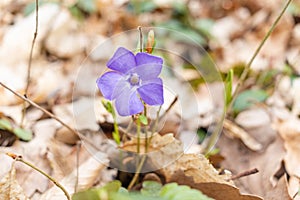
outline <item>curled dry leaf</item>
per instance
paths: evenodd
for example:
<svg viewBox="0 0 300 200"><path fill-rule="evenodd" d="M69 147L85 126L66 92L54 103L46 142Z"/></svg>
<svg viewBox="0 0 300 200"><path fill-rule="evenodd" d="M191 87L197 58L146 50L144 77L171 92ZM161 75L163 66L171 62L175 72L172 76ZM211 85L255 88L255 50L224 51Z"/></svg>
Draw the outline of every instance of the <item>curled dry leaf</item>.
<svg viewBox="0 0 300 200"><path fill-rule="evenodd" d="M5 200L29 200L29 198L25 195L23 190L21 186L19 184L16 179L16 171L14 165L15 164L13 164L11 169L0 182L0 199Z"/></svg>
<svg viewBox="0 0 300 200"><path fill-rule="evenodd" d="M300 141L300 120L293 117L281 123L278 123L277 125L279 133L283 139L284 141L284 146L287 152L287 153L284 159L286 169L289 175L293 176L294 175L298 177L300 177L300 167L299 169L300 161L300 156L299 158L300 150L300 145L299 147Z"/></svg>
<svg viewBox="0 0 300 200"><path fill-rule="evenodd" d="M219 175L217 171L202 154L184 154L177 160L172 164L161 170L165 177L167 182L177 182L178 184L187 185L191 186L193 188L198 189L205 194L217 200L223 200L226 196L226 200L261 200L261 198L254 196L248 195L244 195L240 194L239 189L234 186L232 181L228 181L231 175Z"/></svg>
<svg viewBox="0 0 300 200"><path fill-rule="evenodd" d="M219 175L218 172L209 162L202 154L183 154L180 158L170 165L163 169L162 170L162 171L165 176L167 182L171 182L175 180L175 179L179 179L181 178L176 176L178 176L177 172L182 171L186 177L187 177L191 176L196 183L207 182L215 182L228 184L232 185L234 183L226 181L231 176L227 175Z"/></svg>
<svg viewBox="0 0 300 200"><path fill-rule="evenodd" d="M263 146L259 143L243 129L236 125L234 123L230 121L225 119L223 124L224 126L225 132L229 135L235 138L241 139L244 144L250 149L254 151L257 151L261 150Z"/></svg>

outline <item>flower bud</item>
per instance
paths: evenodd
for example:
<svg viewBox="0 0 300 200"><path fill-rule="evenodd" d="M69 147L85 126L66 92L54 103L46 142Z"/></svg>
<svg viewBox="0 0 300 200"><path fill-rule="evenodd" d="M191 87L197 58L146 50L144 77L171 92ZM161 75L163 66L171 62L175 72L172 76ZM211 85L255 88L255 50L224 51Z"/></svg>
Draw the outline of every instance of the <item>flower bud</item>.
<svg viewBox="0 0 300 200"><path fill-rule="evenodd" d="M155 45L155 38L154 31L152 30L150 30L148 34L147 42L146 47L146 52L150 54L152 53Z"/></svg>

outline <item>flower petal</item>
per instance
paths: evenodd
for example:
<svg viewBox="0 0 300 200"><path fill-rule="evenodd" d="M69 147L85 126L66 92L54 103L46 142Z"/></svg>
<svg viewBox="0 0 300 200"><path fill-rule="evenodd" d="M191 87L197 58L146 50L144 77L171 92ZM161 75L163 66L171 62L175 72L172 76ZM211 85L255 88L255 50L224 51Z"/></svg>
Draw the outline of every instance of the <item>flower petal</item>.
<svg viewBox="0 0 300 200"><path fill-rule="evenodd" d="M145 81L146 80L157 78L160 73L162 69L163 59L159 57L155 56L145 53L137 53L136 58L136 60L137 66L130 71L131 72L132 71L138 74L141 79Z"/></svg>
<svg viewBox="0 0 300 200"><path fill-rule="evenodd" d="M120 116L127 116L139 113L143 111L144 107L141 101L137 95L137 93L136 89L132 89L129 91L123 91L122 94L117 97L115 103L117 111L118 112Z"/></svg>
<svg viewBox="0 0 300 200"><path fill-rule="evenodd" d="M137 66L147 64L153 64L162 65L163 63L163 59L159 57L151 55L150 54L141 52L142 53L137 53L135 58L136 60L136 64Z"/></svg>
<svg viewBox="0 0 300 200"><path fill-rule="evenodd" d="M112 58L108 61L107 66L109 68L120 72L125 73L131 69L136 66L135 55L130 51L122 47L121 47L117 49Z"/></svg>
<svg viewBox="0 0 300 200"><path fill-rule="evenodd" d="M161 105L164 103L163 88L162 80L159 78L157 78L147 82L137 89L142 99L146 104L151 105Z"/></svg>
<svg viewBox="0 0 300 200"><path fill-rule="evenodd" d="M142 81L145 81L157 78L159 74L160 74L162 69L162 65L158 64L151 64L151 63L149 64L141 65L134 68L127 73L137 73Z"/></svg>
<svg viewBox="0 0 300 200"><path fill-rule="evenodd" d="M121 80L125 78L119 73L117 72L107 72L104 74L99 78L98 78L96 82L98 87L102 94L105 98L110 100L114 99L113 96L113 94L117 85L120 81Z"/></svg>

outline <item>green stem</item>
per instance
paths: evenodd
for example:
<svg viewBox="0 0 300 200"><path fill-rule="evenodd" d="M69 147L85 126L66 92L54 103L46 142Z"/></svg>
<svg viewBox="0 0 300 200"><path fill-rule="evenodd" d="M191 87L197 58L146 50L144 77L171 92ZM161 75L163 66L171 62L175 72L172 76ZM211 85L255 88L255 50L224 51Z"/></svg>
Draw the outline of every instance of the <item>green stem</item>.
<svg viewBox="0 0 300 200"><path fill-rule="evenodd" d="M40 169L29 162L26 161L22 158L23 157L12 153L7 153L6 155L10 156L12 158L17 161L19 161L25 164L33 169L37 171L46 177L54 183L57 187L61 189L67 198L69 200L71 200L71 197L65 188L56 180L51 176L49 175L45 172Z"/></svg>
<svg viewBox="0 0 300 200"><path fill-rule="evenodd" d="M137 118L137 152L139 155L140 151L140 137L141 127L141 123L139 118Z"/></svg>
<svg viewBox="0 0 300 200"><path fill-rule="evenodd" d="M140 163L139 164L136 172L127 189L130 190L134 185L136 183L139 176L139 172L140 173L146 159L146 154L144 154L142 158Z"/></svg>
<svg viewBox="0 0 300 200"><path fill-rule="evenodd" d="M243 83L246 79L250 71L251 66L254 60L273 31L285 12L287 8L292 1L293 0L288 0L279 15L274 22L268 31L259 45L252 56L250 60L245 67L245 68L242 74L235 90L232 96L230 103L229 103L227 109L225 105L224 112L224 113L229 111L232 107L232 105L235 100L237 96L240 91L240 88ZM217 129L219 130L215 130L212 134L210 138L207 146L204 151L206 153L208 153L213 146L215 144L219 134L220 128Z"/></svg>
<svg viewBox="0 0 300 200"><path fill-rule="evenodd" d="M140 26L138 26L139 36L139 42L140 48L140 52L143 52L143 40L142 27Z"/></svg>
<svg viewBox="0 0 300 200"><path fill-rule="evenodd" d="M274 22L266 34L261 42L257 48L249 61L245 67L245 68L242 74L235 90L232 96L231 101L227 109L228 110L230 110L232 106L232 104L236 98L239 92L240 92L240 88L243 83L246 79L250 71L251 66L256 57L260 51L267 40L270 36L280 20L291 2L292 2L292 0L288 0L279 15Z"/></svg>
<svg viewBox="0 0 300 200"><path fill-rule="evenodd" d="M120 137L119 130L116 118L115 114L113 117L114 122L113 127L114 125L114 130L115 134L114 139L119 146L121 142L120 140Z"/></svg>

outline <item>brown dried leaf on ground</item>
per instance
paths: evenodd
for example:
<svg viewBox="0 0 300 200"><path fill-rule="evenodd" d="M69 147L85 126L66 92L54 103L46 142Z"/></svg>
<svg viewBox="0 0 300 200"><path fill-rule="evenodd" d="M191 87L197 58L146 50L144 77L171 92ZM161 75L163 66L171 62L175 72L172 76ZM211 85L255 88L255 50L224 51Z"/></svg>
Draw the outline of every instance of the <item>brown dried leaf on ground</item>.
<svg viewBox="0 0 300 200"><path fill-rule="evenodd" d="M285 155L285 151L282 140L278 135L274 142L267 146L265 150L260 152L254 152L250 150L242 144L236 140L228 138L224 135L222 135L219 140L217 146L221 149L221 153L225 158L222 164L223 167L229 170L234 174L237 174L245 171L249 169L256 168L259 170L259 173L241 178L234 181L237 186L242 192L246 192L252 194L258 195L265 198L268 194L268 191L272 191L279 184L277 179L275 176L280 169ZM275 199L281 200L281 199L289 194L283 193Z"/></svg>
<svg viewBox="0 0 300 200"><path fill-rule="evenodd" d="M297 118L291 117L291 118L281 123L278 123L277 125L279 133L283 139L284 141L284 146L286 149L287 153L284 159L286 170L290 176L295 176L300 177L300 156L299 158L300 152L300 120Z"/></svg>
<svg viewBox="0 0 300 200"><path fill-rule="evenodd" d="M67 145L52 138L49 142L48 148L49 150L47 154L47 159L49 160L52 170L52 176L58 180L60 180L72 172L74 168L76 168L77 164L77 155L79 159L78 162L80 165L82 161L88 159L90 155L86 150L85 148L81 148L79 145L73 146Z"/></svg>
<svg viewBox="0 0 300 200"><path fill-rule="evenodd" d="M289 195L288 188L288 183L286 175L285 175L281 177L277 183L277 185L271 190L266 193L265 199L274 199L274 200L279 198L281 199L288 200L292 200L291 196Z"/></svg>
<svg viewBox="0 0 300 200"><path fill-rule="evenodd" d="M14 166L15 165L12 165L11 169L6 175L0 182L0 199L3 200L29 200L28 196L27 198L22 188L16 179L16 170Z"/></svg>
<svg viewBox="0 0 300 200"><path fill-rule="evenodd" d="M164 167L176 160L183 154L183 147L182 143L178 140L171 134L170 133L162 136L158 134L156 134L153 136L149 145L147 156L151 161L151 165L155 166L155 169L159 169ZM131 152L137 152L137 140L136 138L132 140L127 142L123 145L122 149ZM143 139L142 138L140 144L142 144L140 147L140 152L144 153L145 151L145 140Z"/></svg>
<svg viewBox="0 0 300 200"><path fill-rule="evenodd" d="M282 138L283 138L284 142L284 146L287 152L284 158L285 168L290 177L289 182L289 189L290 195L293 195L298 192L299 188L300 167L300 160L299 156L300 152L300 122L299 118L291 117L284 122L280 122L276 124L279 133Z"/></svg>
<svg viewBox="0 0 300 200"><path fill-rule="evenodd" d="M106 155L101 152L98 152L91 157L82 164L79 166L78 173L79 175L78 180L77 191L81 191L90 188L95 182L99 177L102 170L108 165L109 161ZM70 194L74 193L75 191L76 183L76 179L77 169L75 168L71 173L62 180L60 182ZM57 200L64 199L65 197L64 193L58 188L54 185L53 187L47 190L41 197L41 199L50 200Z"/></svg>
<svg viewBox="0 0 300 200"><path fill-rule="evenodd" d="M218 66L222 66L222 70L226 70L237 64L247 62L277 16L278 12L271 12L265 9L262 9L252 15L249 10L241 7L230 15L217 20L212 31L217 40L220 44L215 45L218 59L217 60ZM286 14L277 26L273 33L264 46L260 54L256 58L252 65L252 69L258 70L259 69L266 69L271 66L283 66L285 59L285 54L290 38L293 26L293 19L291 15ZM225 30L225 34L223 34L223 30ZM275 46L279 48L274 48Z"/></svg>
<svg viewBox="0 0 300 200"><path fill-rule="evenodd" d="M218 171L214 168L204 156L200 154L183 154L180 158L170 165L163 169L162 170L163 174L165 175L166 181L167 182L171 182L175 180L176 179L178 180L182 177L176 173L180 171L184 173L183 175L187 177L193 177L193 179L196 183L205 182L215 182L228 184L232 185L233 183L229 181L226 181L226 179L229 179L230 175L219 175Z"/></svg>
<svg viewBox="0 0 300 200"><path fill-rule="evenodd" d="M165 177L167 182L176 182L183 185L188 185L194 188L201 190L205 194L217 200L223 200L226 196L226 200L261 200L261 198L254 196L250 195L246 195L240 194L239 189L234 186L232 181L227 181L230 179L230 175L227 174L223 175L219 175L218 171L214 168L204 156L200 154L183 154L177 161L172 164L161 170Z"/></svg>
<svg viewBox="0 0 300 200"><path fill-rule="evenodd" d="M225 133L231 136L232 137L239 139L250 149L254 151L258 151L262 149L263 146L258 142L250 135L243 129L238 126L234 123L226 119L225 119L223 124L224 126Z"/></svg>

